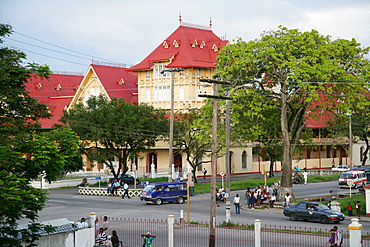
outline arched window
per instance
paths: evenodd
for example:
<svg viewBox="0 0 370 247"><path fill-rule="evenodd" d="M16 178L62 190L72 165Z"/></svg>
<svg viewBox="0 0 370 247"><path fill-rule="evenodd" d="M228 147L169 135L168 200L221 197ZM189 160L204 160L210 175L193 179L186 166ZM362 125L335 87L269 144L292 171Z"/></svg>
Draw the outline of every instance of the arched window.
<svg viewBox="0 0 370 247"><path fill-rule="evenodd" d="M242 169L246 169L247 167L247 155L246 151L243 151L242 154Z"/></svg>

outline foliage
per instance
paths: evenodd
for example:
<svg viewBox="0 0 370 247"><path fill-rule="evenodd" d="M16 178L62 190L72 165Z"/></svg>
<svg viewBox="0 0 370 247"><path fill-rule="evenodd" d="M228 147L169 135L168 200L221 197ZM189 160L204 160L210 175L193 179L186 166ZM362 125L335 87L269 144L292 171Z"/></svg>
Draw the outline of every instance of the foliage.
<svg viewBox="0 0 370 247"><path fill-rule="evenodd" d="M210 161L203 161L203 157L210 152L211 146L211 139L207 132L208 130L204 131L204 130L196 127L196 124L200 119L203 115L198 110L194 110L187 114L179 114L176 122L175 123L174 134L175 138L174 139L175 147L181 152L186 154L186 159L187 163L191 165L194 182L197 182L196 174L198 167L205 163Z"/></svg>
<svg viewBox="0 0 370 247"><path fill-rule="evenodd" d="M127 103L122 99L115 99L109 100L102 95L98 97L92 97L87 100L86 105L82 103L78 103L69 112L65 112L62 118L62 122L73 129L77 133L81 139L80 149L87 156L90 161L96 161L99 163L104 163L111 171L114 177L122 176L127 172L129 161L135 159L139 153L145 151L154 146L159 137L162 137L168 134L168 122L164 115L164 111L155 109L152 107L144 104L138 105ZM118 162L117 167L114 163Z"/></svg>
<svg viewBox="0 0 370 247"><path fill-rule="evenodd" d="M218 55L216 76L223 80L232 82L232 87L243 85L249 83L248 93L234 96L239 103L244 102L244 108L251 116L250 121L257 119L265 121L261 113L272 109L280 112L281 140L283 145L282 180L282 195L286 192L292 192L292 158L298 144L302 139L302 131L308 118L318 119L323 112L332 112L336 110L346 112L349 104L355 100L365 101L362 92L366 91L365 85L369 79L370 63L365 57L370 48L363 48L355 39L349 40L340 39L332 41L330 37L321 35L315 30L303 32L283 27L277 29L263 33L260 39L245 42L240 39L222 49ZM263 133L267 125L255 121L256 126L252 129L256 137ZM238 124L244 125L246 121L234 122ZM247 140L251 136L244 136ZM238 114L233 118L238 119ZM325 118L331 115L326 114Z"/></svg>
<svg viewBox="0 0 370 247"><path fill-rule="evenodd" d="M73 138L73 133L67 132L65 138L52 138L46 134L40 134L38 119L50 117L47 107L39 103L26 92L24 84L33 72L40 76L48 77L50 73L48 66L41 66L34 63L24 65L23 60L27 57L23 52L3 46L0 49L0 131L1 135L0 142L0 199L2 203L0 210L0 241L3 246L20 246L24 243L33 244L40 236L39 231L43 230L50 231L50 227L37 223L38 213L44 206L47 199L46 193L39 189L33 188L29 181L37 179L42 173L48 182L56 180L68 165L66 164L74 155L77 140L69 141L67 146L64 141L69 138ZM12 31L9 25L0 24L0 43L3 43L2 37L11 35ZM18 229L18 221L22 219L26 219L29 223L24 229ZM72 166L67 170L73 170Z"/></svg>

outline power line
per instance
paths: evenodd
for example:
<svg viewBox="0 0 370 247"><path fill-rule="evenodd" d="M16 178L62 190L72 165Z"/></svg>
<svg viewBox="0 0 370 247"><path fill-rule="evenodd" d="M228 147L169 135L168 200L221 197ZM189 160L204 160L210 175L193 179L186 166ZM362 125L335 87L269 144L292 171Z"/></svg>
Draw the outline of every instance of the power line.
<svg viewBox="0 0 370 247"><path fill-rule="evenodd" d="M55 50L40 46L36 45L21 41L17 40L7 37L4 38L10 40L17 42L32 46L43 49L66 55L75 57L83 59L91 60L91 58L88 58L67 53Z"/></svg>
<svg viewBox="0 0 370 247"><path fill-rule="evenodd" d="M46 55L32 51L25 49L9 45L4 45L7 46L9 48L16 49L32 53L42 56L48 57L54 59L66 62L75 64L79 65L88 66L85 64L74 62L67 60L59 58L54 57L52 56Z"/></svg>
<svg viewBox="0 0 370 247"><path fill-rule="evenodd" d="M27 35L14 31L14 33L18 34L25 37L35 40L39 42L47 44L61 49L76 53L82 55L90 57L94 57L98 59L107 61L117 63L116 61L111 60L94 56L88 55L90 54L83 53L66 48L50 43Z"/></svg>

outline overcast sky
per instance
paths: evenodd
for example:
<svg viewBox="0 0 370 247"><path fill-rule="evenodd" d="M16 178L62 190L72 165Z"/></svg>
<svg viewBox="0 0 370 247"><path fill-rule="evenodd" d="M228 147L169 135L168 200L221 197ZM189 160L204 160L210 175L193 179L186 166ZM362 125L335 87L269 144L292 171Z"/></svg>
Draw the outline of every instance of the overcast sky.
<svg viewBox="0 0 370 247"><path fill-rule="evenodd" d="M281 25L285 26L290 29L297 28L301 31L315 29L325 35L331 35L333 39L342 38L349 39L354 38L365 47L370 46L370 0L226 0L191 0L181 1L159 0L58 0L0 0L0 22L12 25L15 33L5 40L5 44L17 47L26 52L30 62L36 62L40 64L48 64L53 71L62 71L81 72L85 73L92 59L101 60L105 59L110 61L134 65L140 62L179 26L179 12L181 12L183 22L201 25L208 25L212 18L212 31L219 36L224 36L231 42L239 37L246 41L258 38L263 31L274 29Z"/></svg>

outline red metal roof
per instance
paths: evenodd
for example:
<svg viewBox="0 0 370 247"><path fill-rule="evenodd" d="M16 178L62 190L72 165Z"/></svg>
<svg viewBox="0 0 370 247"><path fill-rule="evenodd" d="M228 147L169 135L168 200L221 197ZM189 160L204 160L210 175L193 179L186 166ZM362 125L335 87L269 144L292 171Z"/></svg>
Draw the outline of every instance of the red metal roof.
<svg viewBox="0 0 370 247"><path fill-rule="evenodd" d="M51 128L53 124L58 123L60 118L63 114L63 110L69 105L76 91L76 89L80 84L83 78L83 76L70 75L52 74L49 79L41 78L36 75L31 75L28 81L25 85L26 90L28 91L30 96L37 99L39 103L47 105L52 115L52 119L39 119L43 129L44 128Z"/></svg>
<svg viewBox="0 0 370 247"><path fill-rule="evenodd" d="M132 71L148 70L153 66L152 62L154 61L173 60L167 67L187 67L210 68L215 68L216 58L219 50L229 42L219 38L210 30L184 26L179 26L172 34L140 63L128 69Z"/></svg>
<svg viewBox="0 0 370 247"><path fill-rule="evenodd" d="M137 76L134 72L129 72L127 68L96 65L91 65L91 66L95 73L107 92L110 98L123 98L127 102L131 102L137 105L138 101L138 97Z"/></svg>

